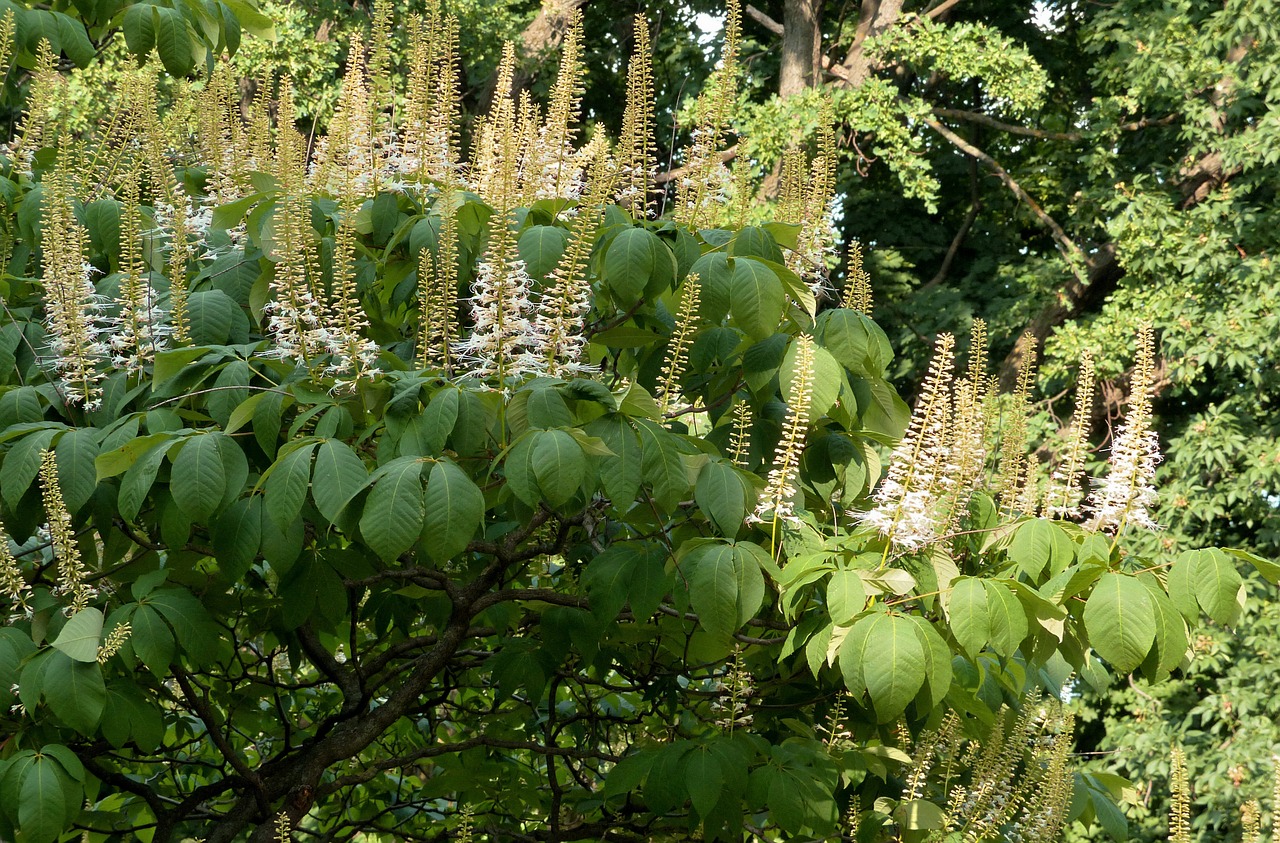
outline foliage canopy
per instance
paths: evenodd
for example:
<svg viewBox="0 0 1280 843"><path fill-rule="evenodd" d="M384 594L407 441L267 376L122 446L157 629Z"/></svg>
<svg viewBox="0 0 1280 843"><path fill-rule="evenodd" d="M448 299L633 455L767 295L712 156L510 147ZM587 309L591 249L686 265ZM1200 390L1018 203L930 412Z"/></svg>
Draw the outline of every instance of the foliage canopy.
<svg viewBox="0 0 1280 843"><path fill-rule="evenodd" d="M895 356L859 273L833 291L826 264L838 159L829 119L811 150L792 150L775 221L755 225L744 174L721 163L740 86L740 23L732 3L721 65L691 111L697 121L669 218L653 216L652 70L644 50L632 62L621 138L579 127L583 37L571 26L545 110L513 87L515 51L503 53L492 109L470 129L471 156L460 156L458 22L433 5L428 16L395 22L383 7L366 42L356 41L328 131L311 149L295 127L292 81L261 88L243 115L236 80L223 68L161 109L154 62L127 74L124 107L90 136L69 133L53 49L34 47L26 115L5 153L5 321L0 330L0 506L6 532L0 581L14 608L0 636L1 832L49 842L71 830L154 839L261 840L326 832L445 839L481 832L496 839L907 838L1056 832L1070 817L1122 832L1108 776L1073 776L1065 760L1071 721L1050 703L1073 672L1099 682L1107 669L1163 680L1185 660L1190 623L1237 619L1244 559L1273 581L1280 570L1248 553L1199 548L1165 564L1130 541L1148 514L1154 339L1143 331L1126 426L1115 442L1107 483L1083 502L1082 462L1063 451L1056 497L1044 497L1029 457L1029 365L996 425L981 341L957 373L952 336L940 336L913 415L887 379ZM387 88L392 27L412 33L405 91ZM159 49L165 73L192 70ZM999 78L999 62L964 71Z"/></svg>

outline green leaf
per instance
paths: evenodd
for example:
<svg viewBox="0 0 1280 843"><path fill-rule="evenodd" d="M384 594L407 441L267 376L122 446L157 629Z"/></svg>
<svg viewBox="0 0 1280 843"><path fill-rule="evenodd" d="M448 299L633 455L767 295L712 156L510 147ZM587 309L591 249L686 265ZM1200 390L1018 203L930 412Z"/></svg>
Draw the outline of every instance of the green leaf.
<svg viewBox="0 0 1280 843"><path fill-rule="evenodd" d="M585 477L587 466L586 459L578 442L564 430L547 430L536 433L529 460L537 484L548 502L555 507L563 505L577 492Z"/></svg>
<svg viewBox="0 0 1280 843"><path fill-rule="evenodd" d="M926 658L926 683L917 702L917 711L922 714L937 708L945 699L951 687L953 679L952 651L932 623L923 617L909 616L916 626L916 630Z"/></svg>
<svg viewBox="0 0 1280 843"><path fill-rule="evenodd" d="M425 493L425 505L426 511L422 534L423 545L429 555L438 562L453 558L462 552L483 524L485 511L484 494L465 472L452 461L441 460L432 465Z"/></svg>
<svg viewBox="0 0 1280 843"><path fill-rule="evenodd" d="M194 70L195 61L191 38L185 19L178 10L153 5L155 41L158 54L167 72L176 77L185 77Z"/></svg>
<svg viewBox="0 0 1280 843"><path fill-rule="evenodd" d="M988 594L983 581L977 578L961 577L953 581L948 599L944 601L949 626L953 635L964 652L972 661L991 639L992 620L988 608Z"/></svg>
<svg viewBox="0 0 1280 843"><path fill-rule="evenodd" d="M765 584L758 556L750 550L755 545L708 541L697 546L683 558L682 567L688 582L691 606L699 616L699 624L712 636L725 641L759 610L765 596Z"/></svg>
<svg viewBox="0 0 1280 843"><path fill-rule="evenodd" d="M535 281L545 279L556 265L564 251L568 233L563 228L547 225L534 225L524 230L520 235L517 246L520 257L525 262L529 275Z"/></svg>
<svg viewBox="0 0 1280 843"><path fill-rule="evenodd" d="M207 611L197 598L184 588L174 587L156 590L146 597L146 603L156 609L175 631L175 640L198 663L204 663L211 659L222 636L220 627L215 624Z"/></svg>
<svg viewBox="0 0 1280 843"><path fill-rule="evenodd" d="M191 342L201 346L208 345L220 345L228 342L239 305L222 290L209 290L190 294L188 298L188 312ZM157 371L156 384L161 380Z"/></svg>
<svg viewBox="0 0 1280 843"><path fill-rule="evenodd" d="M172 434L162 432L140 437L132 438L115 448L101 453L95 458L96 482L116 476L127 471L144 454L161 442L172 440Z"/></svg>
<svg viewBox="0 0 1280 843"><path fill-rule="evenodd" d="M198 347L184 347L160 352L155 357L152 385L153 390L159 390L160 386L186 370L187 366L211 353L208 348Z"/></svg>
<svg viewBox="0 0 1280 843"><path fill-rule="evenodd" d="M707 817L718 803L724 784L724 775L720 760L712 751L710 746L703 744L692 747L685 757L685 782L694 808L701 817Z"/></svg>
<svg viewBox="0 0 1280 843"><path fill-rule="evenodd" d="M945 811L934 803L924 799L913 799L900 803L895 812L901 825L908 830L938 830L946 827L947 815Z"/></svg>
<svg viewBox="0 0 1280 843"><path fill-rule="evenodd" d="M706 253L694 262L689 274L698 274L701 291L699 306L699 315L703 321L712 324L719 324L729 312L733 282L733 273L728 263L728 256L722 251Z"/></svg>
<svg viewBox="0 0 1280 843"><path fill-rule="evenodd" d="M1130 673L1142 663L1154 642L1156 631L1155 611L1146 588L1133 577L1109 571L1100 578L1086 603L1083 616L1091 647L1119 673Z"/></svg>
<svg viewBox="0 0 1280 843"><path fill-rule="evenodd" d="M734 538L740 530L746 517L747 491L737 471L730 462L723 460L710 460L701 468L695 487L695 500L700 509L725 537Z"/></svg>
<svg viewBox="0 0 1280 843"><path fill-rule="evenodd" d="M232 583L239 582L253 565L261 545L262 529L263 498L255 495L234 502L219 515L212 533L212 542L218 566L227 582Z"/></svg>
<svg viewBox="0 0 1280 843"><path fill-rule="evenodd" d="M149 605L140 605L134 613L130 621L131 625L130 642L135 653L157 678L168 674L169 666L172 662L176 651L176 644L172 633L159 613Z"/></svg>
<svg viewBox="0 0 1280 843"><path fill-rule="evenodd" d="M57 744L46 744L41 748L40 753L54 757L67 775L75 781L83 783L85 779L85 768L79 758L68 747Z"/></svg>
<svg viewBox="0 0 1280 843"><path fill-rule="evenodd" d="M846 625L852 622L855 617L864 610L867 598L865 585L857 570L838 570L831 573L826 590L827 607L832 623L839 625Z"/></svg>
<svg viewBox="0 0 1280 843"><path fill-rule="evenodd" d="M90 736L95 733L106 703L106 690L101 671L101 666L95 661L89 663L77 662L60 652L52 654L43 679L43 693L50 708L57 717L69 726L84 735Z"/></svg>
<svg viewBox="0 0 1280 843"><path fill-rule="evenodd" d="M1248 563L1254 567L1264 579L1273 584L1280 583L1280 564L1262 557L1246 550L1229 548L1220 549L1227 554Z"/></svg>
<svg viewBox="0 0 1280 843"><path fill-rule="evenodd" d="M825 348L846 368L855 374L873 378L883 378L893 358L892 347L882 329L867 317L852 310L839 308L825 311L816 319L815 328L817 341Z"/></svg>
<svg viewBox="0 0 1280 843"><path fill-rule="evenodd" d="M1186 622L1154 576L1146 575L1137 578L1146 587L1152 603L1156 625L1155 645L1141 666L1144 674L1153 681L1162 681L1168 678L1171 671L1179 665L1187 654L1188 640Z"/></svg>
<svg viewBox="0 0 1280 843"><path fill-rule="evenodd" d="M423 491L421 479L423 462L419 457L399 457L378 470L379 476L366 500L360 523L360 531L366 544L385 561L393 560L413 546L422 532L424 515Z"/></svg>
<svg viewBox="0 0 1280 843"><path fill-rule="evenodd" d="M151 51L155 43L155 35L151 8L151 4L132 4L127 8L123 20L123 29L127 48L132 55L139 57L145 57Z"/></svg>
<svg viewBox="0 0 1280 843"><path fill-rule="evenodd" d="M730 254L735 256L752 257L757 257L777 263L781 263L784 259L783 254L771 234L763 228L752 226L745 226L739 230L730 244Z"/></svg>
<svg viewBox="0 0 1280 843"><path fill-rule="evenodd" d="M1198 602L1203 609L1215 622L1227 626L1235 626L1244 603L1244 587L1243 580L1230 557L1219 548L1207 548L1190 552L1192 564L1192 580Z"/></svg>
<svg viewBox="0 0 1280 843"><path fill-rule="evenodd" d="M460 406L460 390L456 388L446 388L435 393L423 412L424 426L423 430L424 442L430 454L437 454L442 451L449 435L453 430L457 422Z"/></svg>
<svg viewBox="0 0 1280 843"><path fill-rule="evenodd" d="M311 459L319 443L309 442L289 452L274 464L264 484L265 511L275 526L283 531L297 519L304 503L311 474Z"/></svg>
<svg viewBox="0 0 1280 843"><path fill-rule="evenodd" d="M1073 562L1075 545L1063 529L1046 519L1036 518L1021 525L1015 532L1007 554L1031 579L1038 579L1047 565L1054 574L1061 571Z"/></svg>
<svg viewBox="0 0 1280 843"><path fill-rule="evenodd" d="M810 391L810 401L807 417L812 421L822 417L837 401L844 376L841 366L828 351L816 346L813 350L813 372L809 383ZM778 374L784 397L789 407L794 404L798 381L796 364L799 352L799 341L792 341L786 350Z"/></svg>
<svg viewBox="0 0 1280 843"><path fill-rule="evenodd" d="M173 462L170 484L170 491L179 509L194 523L206 523L218 508L227 490L227 476L219 446L219 440L223 435L218 432L194 435L185 441Z"/></svg>
<svg viewBox="0 0 1280 843"><path fill-rule="evenodd" d="M59 438L55 451L58 470L58 481L68 510L74 515L88 502L97 486L97 475L95 462L98 452L98 430L86 428L68 431Z"/></svg>
<svg viewBox="0 0 1280 843"><path fill-rule="evenodd" d="M344 442L334 439L328 439L320 444L316 452L312 483L312 497L321 515L332 524L337 522L344 508L365 486L368 480L368 473L363 462Z"/></svg>
<svg viewBox="0 0 1280 843"><path fill-rule="evenodd" d="M42 455L59 430L37 430L20 439L9 449L0 468L0 490L5 501L12 509L16 509L39 473Z"/></svg>
<svg viewBox="0 0 1280 843"><path fill-rule="evenodd" d="M643 479L651 484L655 501L665 512L673 512L679 503L687 497L690 484L675 434L648 420L635 420L641 443Z"/></svg>
<svg viewBox="0 0 1280 843"><path fill-rule="evenodd" d="M774 334L781 319L785 305L785 296L782 285L776 274L766 266L758 261L748 258L736 258L734 264L730 306L735 322L754 339L761 340Z"/></svg>
<svg viewBox="0 0 1280 843"><path fill-rule="evenodd" d="M659 248L665 248L654 234L643 228L628 228L617 235L609 245L604 262L604 280L616 299L627 306L639 299L654 272Z"/></svg>
<svg viewBox="0 0 1280 843"><path fill-rule="evenodd" d="M53 755L35 755L22 776L19 801L16 807L16 813L23 840L32 843L51 843L59 837L72 818L68 811L68 791L73 789L70 782L66 780L62 766Z"/></svg>
<svg viewBox="0 0 1280 843"><path fill-rule="evenodd" d="M664 338L661 334L633 326L623 325L593 334L589 337L592 343L611 348L642 348L653 344Z"/></svg>
<svg viewBox="0 0 1280 843"><path fill-rule="evenodd" d="M1004 658L1012 657L1027 634L1029 629L1026 613L1021 603L1008 587L998 581L986 580L985 585L988 597L992 649Z"/></svg>
<svg viewBox="0 0 1280 843"><path fill-rule="evenodd" d="M668 577L664 569L662 549L651 545L628 542L611 546L591 559L583 575L583 579L593 615L602 622L612 621L629 602L637 621L648 619L656 610L667 589Z"/></svg>
<svg viewBox="0 0 1280 843"><path fill-rule="evenodd" d="M637 499L642 479L642 455L639 437L634 428L621 415L610 415L594 421L585 428L586 432L601 439L613 454L600 459L600 478L606 493L618 512L625 513Z"/></svg>
<svg viewBox="0 0 1280 843"><path fill-rule="evenodd" d="M551 386L532 390L528 395L525 409L528 425L532 428L547 429L573 426L573 416L559 391Z"/></svg>
<svg viewBox="0 0 1280 843"><path fill-rule="evenodd" d="M861 657L863 678L879 723L888 723L899 717L923 686L927 676L925 651L913 622L908 617L874 614L863 643Z"/></svg>
<svg viewBox="0 0 1280 843"><path fill-rule="evenodd" d="M77 662L96 662L104 620L103 612L93 607L88 607L74 614L63 627L56 640L51 645Z"/></svg>
<svg viewBox="0 0 1280 843"><path fill-rule="evenodd" d="M120 483L118 505L120 513L126 520L133 521L137 516L153 484L160 467L164 459L175 440L171 434L156 434L135 440L122 448L128 448L132 445L145 443L137 458L126 471ZM101 468L101 456L98 467Z"/></svg>

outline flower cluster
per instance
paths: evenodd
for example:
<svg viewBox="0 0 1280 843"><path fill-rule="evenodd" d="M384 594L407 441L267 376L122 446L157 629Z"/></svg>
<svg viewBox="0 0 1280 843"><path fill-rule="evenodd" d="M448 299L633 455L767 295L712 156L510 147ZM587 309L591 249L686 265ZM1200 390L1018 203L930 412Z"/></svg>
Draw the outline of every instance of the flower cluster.
<svg viewBox="0 0 1280 843"><path fill-rule="evenodd" d="M66 611L69 616L84 609L97 594L96 590L86 582L88 574L83 565L70 514L67 509L59 483L56 457L52 451L45 451L41 459L40 476L50 539L58 565L59 584L54 593L61 596L69 596L72 600Z"/></svg>
<svg viewBox="0 0 1280 843"><path fill-rule="evenodd" d="M532 283L524 261L515 256L496 261L480 261L472 288L471 311L474 325L472 333L457 346L460 356L469 363L468 374L482 378L494 376L500 381L515 375L540 372L544 367L543 338L535 329L533 318L534 306L530 297Z"/></svg>
<svg viewBox="0 0 1280 843"><path fill-rule="evenodd" d="M892 453L886 476L874 496L875 506L868 511L851 513L858 520L876 530L893 544L908 550L916 550L937 539L948 518L941 510L939 492L954 481L950 469L958 463L952 447L950 418L951 412L948 390L953 376L954 336L942 333L938 338L932 362L908 430Z"/></svg>
<svg viewBox="0 0 1280 843"><path fill-rule="evenodd" d="M97 292L91 279L96 270L86 259L87 233L76 219L69 175L59 167L45 175L44 183L46 216L42 226L43 277L46 293L46 320L53 368L60 376L66 400L92 411L100 406L104 373L100 367L111 351L101 337L109 330L104 310L105 301Z"/></svg>
<svg viewBox="0 0 1280 843"><path fill-rule="evenodd" d="M11 603L11 611L16 610L19 615L28 615L31 610L29 602L32 594L30 586L26 580L9 546L9 538L0 522L0 591Z"/></svg>
<svg viewBox="0 0 1280 843"><path fill-rule="evenodd" d="M1092 355L1087 349L1081 356L1077 386L1075 407L1067 442L1066 456L1055 468L1051 474L1050 485L1045 497L1044 514L1051 518L1073 518L1079 516L1082 491L1082 482L1085 475L1084 459L1087 452L1095 387L1095 367Z"/></svg>
<svg viewBox="0 0 1280 843"><path fill-rule="evenodd" d="M787 394L787 416L775 455L774 464L767 477L765 490L751 519L756 522L795 522L794 506L800 465L810 418L815 372L815 345L813 339L802 334L796 341L797 352L794 377Z"/></svg>
<svg viewBox="0 0 1280 843"><path fill-rule="evenodd" d="M1096 485L1086 504L1089 529L1117 534L1130 524L1151 530L1159 528L1150 511L1159 501L1153 484L1156 468L1161 459L1158 438L1152 427L1152 409L1151 404L1154 376L1154 332L1151 324L1145 324L1139 329L1138 346L1127 413L1124 423L1117 429L1110 451L1107 476Z"/></svg>

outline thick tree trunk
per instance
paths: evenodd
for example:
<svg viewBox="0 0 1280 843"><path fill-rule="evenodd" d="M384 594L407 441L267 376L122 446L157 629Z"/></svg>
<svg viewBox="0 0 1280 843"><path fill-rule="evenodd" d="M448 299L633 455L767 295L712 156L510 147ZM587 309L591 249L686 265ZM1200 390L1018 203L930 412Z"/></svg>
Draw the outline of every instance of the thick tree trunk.
<svg viewBox="0 0 1280 843"><path fill-rule="evenodd" d="M820 25L823 0L787 0L784 6L779 96L785 99L817 84L821 67L820 62L821 32Z"/></svg>

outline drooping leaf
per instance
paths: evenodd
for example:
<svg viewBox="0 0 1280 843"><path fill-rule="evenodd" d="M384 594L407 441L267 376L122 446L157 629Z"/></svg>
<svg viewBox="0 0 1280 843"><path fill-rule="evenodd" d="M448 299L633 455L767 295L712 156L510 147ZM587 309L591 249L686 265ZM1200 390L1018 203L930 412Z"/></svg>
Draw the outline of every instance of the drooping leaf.
<svg viewBox="0 0 1280 843"><path fill-rule="evenodd" d="M782 284L775 273L759 261L748 258L735 258L734 263L730 306L735 321L744 331L757 340L766 338L774 333L782 316L785 304L785 296Z"/></svg>
<svg viewBox="0 0 1280 843"><path fill-rule="evenodd" d="M847 625L860 613L864 610L867 596L864 581L856 570L837 570L832 572L826 589L827 606L831 621L837 625Z"/></svg>
<svg viewBox="0 0 1280 843"><path fill-rule="evenodd" d="M312 497L317 509L324 518L332 524L337 522L347 504L364 488L368 480L368 473L363 462L350 447L340 440L328 439L320 444L316 450L312 480Z"/></svg>
<svg viewBox="0 0 1280 843"><path fill-rule="evenodd" d="M977 578L961 577L953 581L950 593L945 605L949 627L964 653L973 660L991 639L991 618L988 608L988 594L983 581Z"/></svg>
<svg viewBox="0 0 1280 843"><path fill-rule="evenodd" d="M422 532L424 516L423 488L421 480L423 461L417 457L400 457L379 469L372 490L366 499L360 522L360 531L367 545L385 561L393 560L413 546Z"/></svg>
<svg viewBox="0 0 1280 843"><path fill-rule="evenodd" d="M308 442L281 457L273 467L264 484L265 511L277 528L283 530L296 519L304 504L312 470L311 462L318 443Z"/></svg>
<svg viewBox="0 0 1280 843"><path fill-rule="evenodd" d="M170 491L177 506L193 523L205 523L219 507L227 490L227 476L218 441L222 434L208 433L193 436L186 440L173 461Z"/></svg>
<svg viewBox="0 0 1280 843"><path fill-rule="evenodd" d="M1133 577L1110 571L1099 579L1085 606L1083 617L1089 637L1089 643L1098 654L1121 673L1129 673L1141 664L1152 647L1156 632L1155 612L1146 588Z"/></svg>
<svg viewBox="0 0 1280 843"><path fill-rule="evenodd" d="M681 567L688 581L691 606L699 617L699 623L710 634L725 641L757 612L764 598L765 584L759 561L748 543L706 542L698 545L682 559Z"/></svg>
<svg viewBox="0 0 1280 843"><path fill-rule="evenodd" d="M425 518L423 526L423 546L435 561L443 561L454 557L465 549L483 523L485 510L484 494L460 467L448 460L441 460L432 465L425 493Z"/></svg>
<svg viewBox="0 0 1280 843"><path fill-rule="evenodd" d="M729 538L736 538L746 516L747 491L733 464L723 460L711 460L706 463L699 473L694 494L695 500L701 510L723 535Z"/></svg>
<svg viewBox="0 0 1280 843"><path fill-rule="evenodd" d="M21 774L20 795L16 807L17 822L24 839L35 843L51 843L61 835L70 820L67 797L75 793L61 766L52 754L34 756Z"/></svg>
<svg viewBox="0 0 1280 843"><path fill-rule="evenodd" d="M562 506L577 492L583 481L587 470L587 463L580 444L565 430L543 430L535 435L530 464L537 483L547 501L553 506Z"/></svg>
<svg viewBox="0 0 1280 843"><path fill-rule="evenodd" d="M890 722L900 716L923 686L927 676L925 651L913 622L905 617L877 613L871 616L871 622L861 647L862 676L879 723Z"/></svg>
<svg viewBox="0 0 1280 843"><path fill-rule="evenodd" d="M88 663L77 661L58 651L51 656L43 678L43 690L46 701L55 715L69 726L84 735L89 736L95 733L106 703L106 690L100 665L95 660Z"/></svg>

